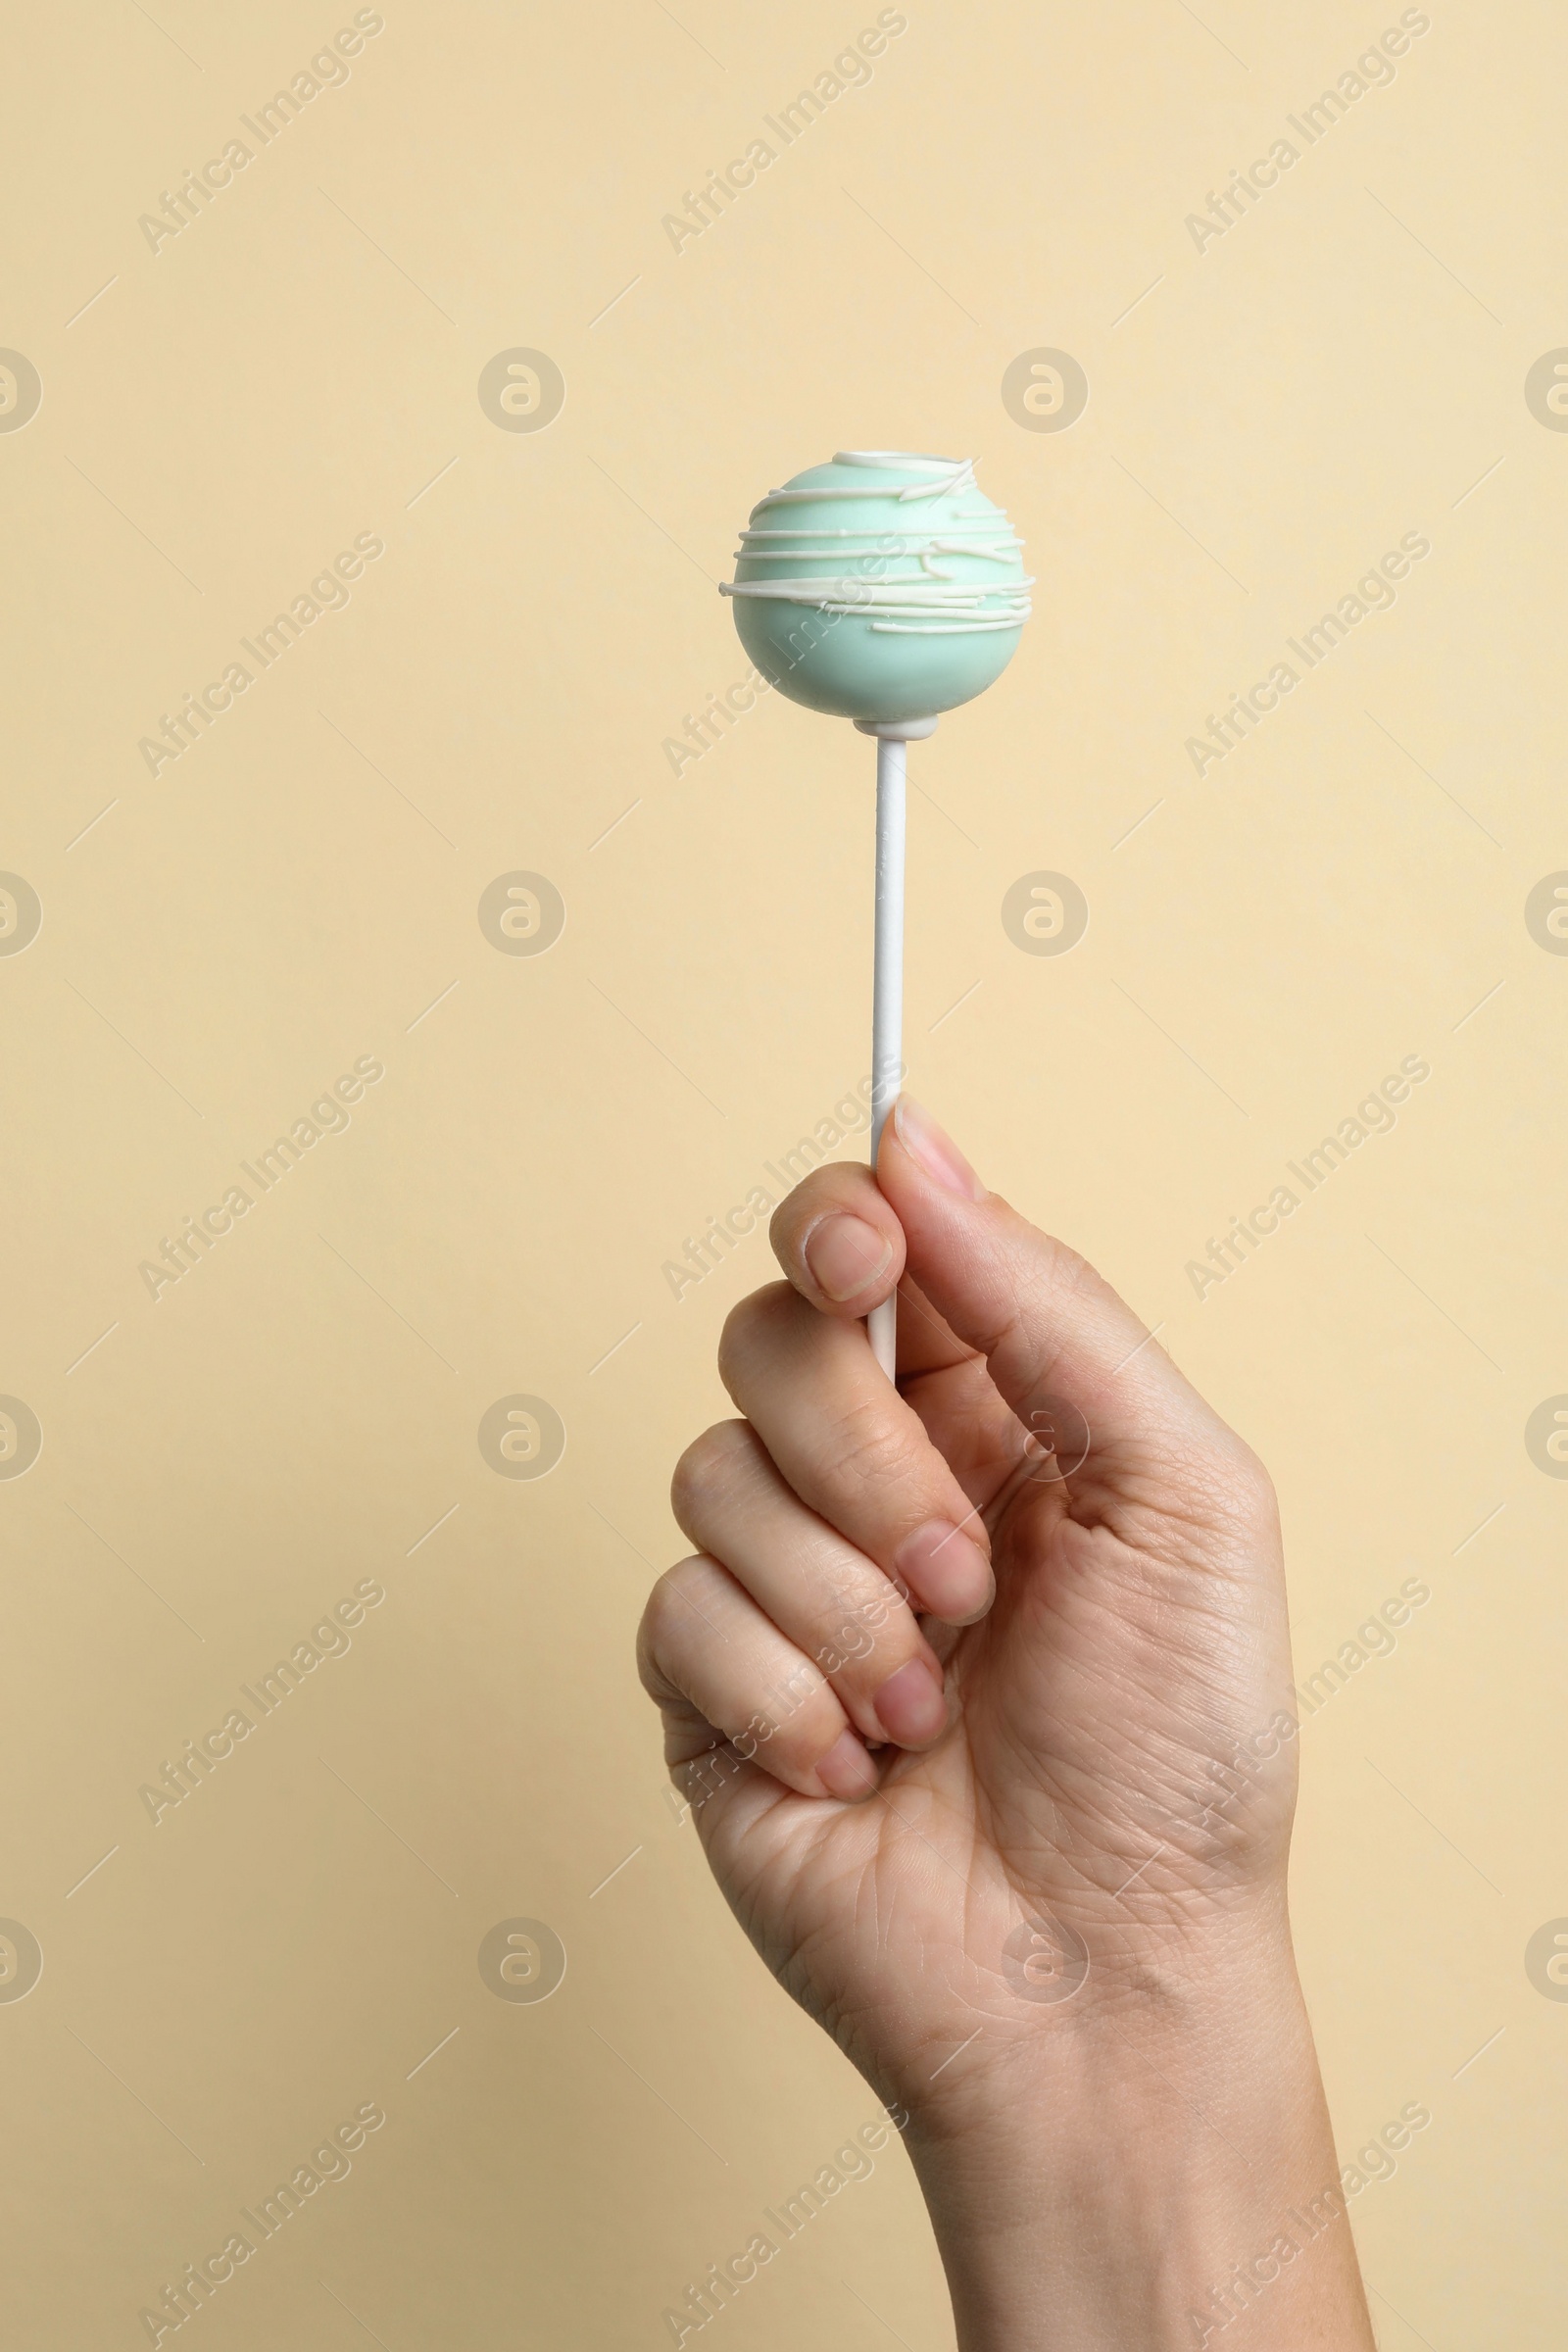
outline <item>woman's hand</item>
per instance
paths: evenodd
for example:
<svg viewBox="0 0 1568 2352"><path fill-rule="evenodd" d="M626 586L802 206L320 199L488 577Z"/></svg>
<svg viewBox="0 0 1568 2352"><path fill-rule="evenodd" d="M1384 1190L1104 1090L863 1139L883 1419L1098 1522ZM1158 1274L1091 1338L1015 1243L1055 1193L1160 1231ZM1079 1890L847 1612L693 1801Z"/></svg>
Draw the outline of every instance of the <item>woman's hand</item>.
<svg viewBox="0 0 1568 2352"><path fill-rule="evenodd" d="M942 1130L906 1100L884 1137L878 1172L835 1164L810 1176L776 1212L772 1241L788 1278L743 1302L726 1324L719 1370L744 1418L708 1431L677 1466L673 1506L696 1550L654 1588L639 1643L644 1681L663 1712L667 1759L726 1897L769 1967L908 2123L908 2142L944 2247L965 2345L1263 2345L1369 2344L1311 2047L1291 1962L1284 1883L1295 1789L1296 1723L1277 1515L1267 1475L1093 1269L984 1190ZM899 1386L877 1370L859 1318L899 1287Z"/></svg>

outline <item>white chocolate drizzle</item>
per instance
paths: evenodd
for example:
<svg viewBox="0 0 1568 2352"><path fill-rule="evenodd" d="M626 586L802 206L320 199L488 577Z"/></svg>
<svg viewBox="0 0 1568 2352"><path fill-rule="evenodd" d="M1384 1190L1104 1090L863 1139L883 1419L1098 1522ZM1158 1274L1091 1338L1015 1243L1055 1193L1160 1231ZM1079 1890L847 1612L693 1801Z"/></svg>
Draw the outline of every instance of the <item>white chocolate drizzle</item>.
<svg viewBox="0 0 1568 2352"><path fill-rule="evenodd" d="M724 582L719 593L805 606L833 616L860 616L874 633L963 635L1016 629L1029 617L1031 577L1017 576L1004 584L959 579L939 559L960 557L1012 564L1022 545L1003 514L947 515L928 533L921 533L914 519L901 528L806 526L779 519L760 524L761 515L802 503L873 499L907 505L975 488L973 460L955 461L904 453L839 451L833 465L923 471L930 477L887 488L863 483L774 489L756 506L738 551L740 559L839 562L843 568L815 575ZM914 561L920 568L912 575L890 579L880 576L890 561Z"/></svg>

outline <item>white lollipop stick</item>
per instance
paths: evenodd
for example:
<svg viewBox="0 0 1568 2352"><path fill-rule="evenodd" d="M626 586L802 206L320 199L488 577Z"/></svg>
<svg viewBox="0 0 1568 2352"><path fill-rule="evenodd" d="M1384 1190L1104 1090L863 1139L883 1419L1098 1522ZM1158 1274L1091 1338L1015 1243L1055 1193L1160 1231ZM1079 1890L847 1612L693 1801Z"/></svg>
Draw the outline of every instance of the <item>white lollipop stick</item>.
<svg viewBox="0 0 1568 2352"><path fill-rule="evenodd" d="M928 738L938 724L934 718L888 721L856 720L857 728L878 739L875 839L875 909L873 969L871 1165L875 1168L882 1134L900 1092L902 1067L906 742ZM890 1297L866 1318L873 1357L890 1380L896 1377L897 1297Z"/></svg>

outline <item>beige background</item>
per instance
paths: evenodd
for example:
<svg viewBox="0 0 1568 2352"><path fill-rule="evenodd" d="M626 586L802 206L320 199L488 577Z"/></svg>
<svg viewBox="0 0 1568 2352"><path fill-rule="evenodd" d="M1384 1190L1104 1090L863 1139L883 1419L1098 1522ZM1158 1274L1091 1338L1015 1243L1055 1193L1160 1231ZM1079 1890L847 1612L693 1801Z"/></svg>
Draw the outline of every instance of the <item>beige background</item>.
<svg viewBox="0 0 1568 2352"><path fill-rule="evenodd" d="M382 32L183 232L152 252L137 221L352 19L346 6L63 3L11 15L1 153L10 247L0 338L40 371L42 408L0 446L13 592L0 861L39 894L42 931L0 966L6 1055L3 1389L38 1414L43 1453L1 1493L7 1841L0 1908L42 1945L42 1980L0 2017L16 2342L75 2349L146 2341L137 2314L365 2100L388 2122L200 2317L209 2352L667 2342L659 2315L874 2111L872 2094L763 1977L668 1805L631 1647L643 1589L680 1545L664 1500L673 1456L724 1404L711 1366L723 1312L772 1268L760 1236L677 1303L660 1269L863 1072L868 1004L869 747L774 698L675 780L662 742L746 666L713 586L760 491L844 444L973 453L1040 574L1036 616L1006 679L914 757L908 1008L910 1079L1009 1197L1093 1254L1273 1466L1285 1507L1300 1677L1413 1575L1432 1600L1306 1724L1296 1912L1343 2154L1414 2100L1434 2122L1351 2208L1388 2347L1537 2347L1560 2309L1567 2011L1529 1981L1526 1942L1568 1908L1562 1850L1562 1538L1568 1492L1526 1454L1527 1416L1564 1389L1563 1008L1568 967L1526 930L1527 892L1568 862L1559 693L1567 442L1526 407L1526 369L1565 341L1561 11L1434 4L1430 30L1239 224L1199 253L1184 220L1399 17L1371 5L931 6L723 218L676 255L660 223L876 14L624 0L598 12L389 0ZM896 2145L724 2314L734 2347L948 2345L936 2256ZM1408 1054L1432 1078L1244 1270L1198 1301L1184 1267ZM1433 553L1246 744L1198 778L1183 743L1410 529ZM386 1068L352 1115L156 1304L136 1269L363 1054ZM136 745L362 532L386 553L179 760L149 776ZM364 1578L387 1598L184 1804L152 1822L137 1791ZM569 1971L542 2006L492 1998L475 1964L481 1936L516 1915L554 1927ZM1040 867L1070 873L1093 912L1069 956L1020 955L999 921L1007 886ZM563 1415L565 1458L537 1484L495 1476L475 1444L483 1410L522 1391ZM568 921L547 956L501 956L475 920L484 886L519 867L555 882ZM1007 363L1041 345L1078 358L1092 397L1070 431L1020 430L998 392ZM475 397L481 368L511 346L548 352L568 389L548 431L499 431Z"/></svg>

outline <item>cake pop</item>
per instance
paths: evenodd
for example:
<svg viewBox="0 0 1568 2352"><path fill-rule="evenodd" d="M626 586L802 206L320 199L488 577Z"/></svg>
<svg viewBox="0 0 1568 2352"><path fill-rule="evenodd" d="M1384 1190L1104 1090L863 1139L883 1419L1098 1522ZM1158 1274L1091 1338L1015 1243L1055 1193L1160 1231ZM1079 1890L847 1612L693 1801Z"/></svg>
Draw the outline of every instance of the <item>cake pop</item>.
<svg viewBox="0 0 1568 2352"><path fill-rule="evenodd" d="M973 461L887 451L839 451L828 464L808 467L758 503L741 537L735 578L719 591L732 599L738 635L759 671L786 697L823 713L849 718L877 740L876 860L873 1016L872 1165L901 1075L906 744L933 734L939 713L971 700L994 682L1010 659L1031 609L1019 541L1004 514L977 489ZM867 1318L872 1351L890 1379L896 1370L896 1302L890 1298Z"/></svg>

